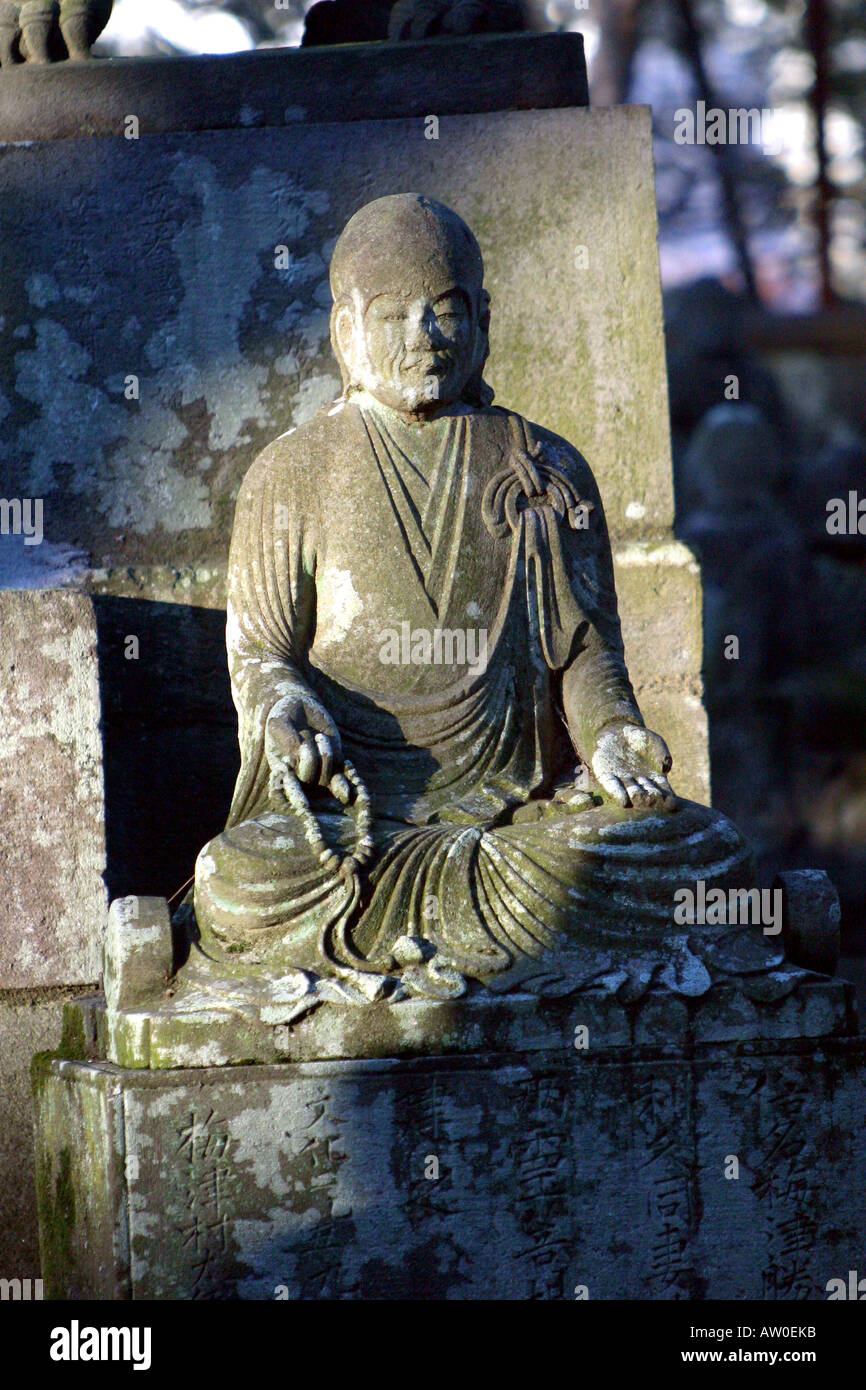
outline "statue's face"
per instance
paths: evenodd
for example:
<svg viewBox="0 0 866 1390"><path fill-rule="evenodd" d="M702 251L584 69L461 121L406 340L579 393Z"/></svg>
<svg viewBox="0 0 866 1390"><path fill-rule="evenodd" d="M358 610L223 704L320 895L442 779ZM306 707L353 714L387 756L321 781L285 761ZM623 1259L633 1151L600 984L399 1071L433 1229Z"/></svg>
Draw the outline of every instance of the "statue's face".
<svg viewBox="0 0 866 1390"><path fill-rule="evenodd" d="M458 400L473 371L475 329L469 298L461 288L453 287L435 296L419 288L417 292L381 293L362 309L357 299L352 313L348 308L342 324L338 324L341 349L352 365L352 377L384 405L410 416L426 416Z"/></svg>

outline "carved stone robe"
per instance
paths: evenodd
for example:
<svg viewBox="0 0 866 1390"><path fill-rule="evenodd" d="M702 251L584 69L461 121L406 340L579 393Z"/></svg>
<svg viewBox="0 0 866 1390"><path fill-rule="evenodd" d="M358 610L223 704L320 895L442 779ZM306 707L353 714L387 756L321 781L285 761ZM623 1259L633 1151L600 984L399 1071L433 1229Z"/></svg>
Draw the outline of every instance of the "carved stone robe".
<svg viewBox="0 0 866 1390"><path fill-rule="evenodd" d="M459 407L418 427L364 397L338 402L267 448L250 469L239 494L230 558L227 645L243 760L226 831L203 849L196 868L195 910L204 944L281 958L309 969L389 969L394 942L406 935L424 938L457 970L501 988L532 972L549 950L565 950L597 973L606 945L639 934L659 940L670 925L673 889L700 877L713 885L741 882L750 855L737 830L722 816L685 802L676 811L625 810L574 789L575 766L594 752L599 731L614 719L642 723L624 663L608 537L598 490L587 463L566 441L504 409ZM270 797L264 726L275 704L300 689L319 700L339 729L343 751L365 781L372 799L376 856L365 877L363 899L347 910L345 882L314 859L295 815ZM348 853L355 833L354 818L325 793L310 793L326 842ZM576 717L567 731L561 711L562 673L571 667L578 695Z"/></svg>

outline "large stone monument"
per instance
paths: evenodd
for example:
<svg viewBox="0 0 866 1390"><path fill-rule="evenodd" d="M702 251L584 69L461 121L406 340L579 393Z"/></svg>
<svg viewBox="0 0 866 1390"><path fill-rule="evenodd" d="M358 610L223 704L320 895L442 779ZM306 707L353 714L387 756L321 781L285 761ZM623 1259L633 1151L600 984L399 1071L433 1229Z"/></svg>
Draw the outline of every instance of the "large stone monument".
<svg viewBox="0 0 866 1390"><path fill-rule="evenodd" d="M337 241L331 264L333 348L342 372L342 394L263 452L240 488L229 569L227 643L243 756L228 827L199 854L194 892L172 922L161 900L115 902L106 938L105 1004L71 1006L68 1021L108 1059L91 1067L53 1061L38 1079L46 1269L53 1292L146 1296L574 1296L572 1292L691 1295L739 1288L743 1269L698 1265L700 1249L726 1205L708 1191L700 1218L695 1195L715 1148L752 1152L761 1113L732 1111L737 1083L762 1089L771 1112L791 1105L785 1076L733 1061L705 1073L685 1061L696 1044L811 1039L842 1046L854 1023L851 993L813 968L835 966L838 903L822 876L794 875L772 895L754 885L749 847L726 818L673 794L667 744L645 726L626 672L602 502L588 463L562 438L495 404L484 379L490 313L478 243L463 221L433 198L402 193L360 208ZM639 1230L624 1267L587 1227L597 1207L626 1222L630 1202L607 1189L598 1164L604 1105L624 1083L643 1043L680 1056L626 1096L604 1163L626 1181L636 1164L655 1170L646 1191L666 1224ZM772 1249L763 1294L809 1296L814 1260L829 1257L813 1229L814 1255ZM856 1145L858 1085L829 1086L820 1120ZM704 1113L671 1167L669 1145L692 1111ZM571 1049L607 1060L606 1081L566 1057ZM76 1191L74 1223L64 1230L59 1179ZM81 1177L96 1170L101 1180L80 1214ZM786 1173L785 1220L802 1219ZM418 1124L431 1084L433 1136ZM536 1156L524 1174L514 1146L525 1141ZM465 1192L470 1149L484 1160ZM189 1066L206 1067L206 1102ZM443 1201L423 1193L422 1183L443 1183ZM504 1191L494 1169L504 1135ZM142 1087L134 1069L164 1072ZM297 1056L308 1067L266 1064Z"/></svg>
<svg viewBox="0 0 866 1390"><path fill-rule="evenodd" d="M863 1052L851 987L834 979L839 907L824 875L790 874L771 889L755 882L749 848L734 825L707 807L705 731L699 704L698 580L688 553L672 544L647 123L633 113L528 112L509 130L490 117L466 118L451 152L431 153L424 194L410 193L399 131L299 131L288 158L297 177L316 149L368 151L354 197L334 190L293 222L329 215L329 293L317 286L339 376L323 372L300 301L280 321L307 355L294 423L261 453L239 487L227 577L227 641L242 760L227 822L197 855L194 890L172 915L164 896L133 895L112 903L104 939L104 991L66 1005L62 1048L34 1062L40 1216L45 1290L57 1298L817 1297L860 1258L864 1233ZM545 202L557 185L604 267L582 303L556 287L586 261L587 245ZM261 378L229 353L216 411ZM578 318L589 356L573 362L589 424L553 346L573 343ZM587 172L584 186L563 176L564 151ZM171 334L150 342L157 367L173 352ZM598 440L589 464L569 440ZM323 260L297 268L297 294Z"/></svg>

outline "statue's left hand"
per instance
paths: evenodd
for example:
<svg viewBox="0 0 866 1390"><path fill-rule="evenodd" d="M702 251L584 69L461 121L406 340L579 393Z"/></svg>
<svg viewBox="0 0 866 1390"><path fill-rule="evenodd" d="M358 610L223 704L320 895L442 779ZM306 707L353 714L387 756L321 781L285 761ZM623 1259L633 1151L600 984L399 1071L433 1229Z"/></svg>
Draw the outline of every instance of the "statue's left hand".
<svg viewBox="0 0 866 1390"><path fill-rule="evenodd" d="M338 801L345 805L352 799L351 787L344 774L342 747L336 724L317 698L310 692L300 690L284 697L270 710L265 726L265 751L273 779L278 780L284 768L290 769L302 784L329 789Z"/></svg>
<svg viewBox="0 0 866 1390"><path fill-rule="evenodd" d="M608 725L601 733L591 762L592 770L601 786L623 807L643 807L655 805L661 802L674 803L676 799L665 774L670 770L672 759L665 741L657 734L642 727L626 723Z"/></svg>

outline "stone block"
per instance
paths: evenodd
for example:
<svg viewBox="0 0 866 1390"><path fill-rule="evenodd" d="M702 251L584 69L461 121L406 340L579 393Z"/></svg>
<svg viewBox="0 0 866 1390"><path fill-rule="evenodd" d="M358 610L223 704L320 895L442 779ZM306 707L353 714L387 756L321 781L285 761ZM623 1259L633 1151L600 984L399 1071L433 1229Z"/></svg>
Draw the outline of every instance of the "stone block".
<svg viewBox="0 0 866 1390"><path fill-rule="evenodd" d="M172 928L166 899L160 898L142 898L131 896L113 901L109 912L104 945L104 986L107 1005L110 1010L133 1010L162 991L173 971Z"/></svg>
<svg viewBox="0 0 866 1390"><path fill-rule="evenodd" d="M0 746L3 831L0 845L0 965L4 986L14 988L96 981L101 967L101 930L108 904L103 874L106 866L99 678L95 619L90 598L68 591L0 591L0 708L3 712Z"/></svg>
<svg viewBox="0 0 866 1390"><path fill-rule="evenodd" d="M88 1069L98 1080L97 1085L78 1086L76 1064L65 1061L52 1062L50 1077L44 1072L44 1054L36 1054L32 1072L37 1100L36 1177L39 1217L41 1266L46 1298L56 1297L61 1290L66 1297L115 1299L130 1297L128 1235L123 1191L125 1166L124 1115L119 1086L95 1066ZM58 1146L51 1141L54 1133L64 1136Z"/></svg>
<svg viewBox="0 0 866 1390"><path fill-rule="evenodd" d="M866 1178L864 1043L856 1039L711 1047L660 1056L651 1048L325 1061L288 1065L134 1073L105 1063L54 1061L40 1064L37 1103L46 1295L60 1298L423 1299L824 1299L828 1282L859 1266L866 1232L861 1196Z"/></svg>

